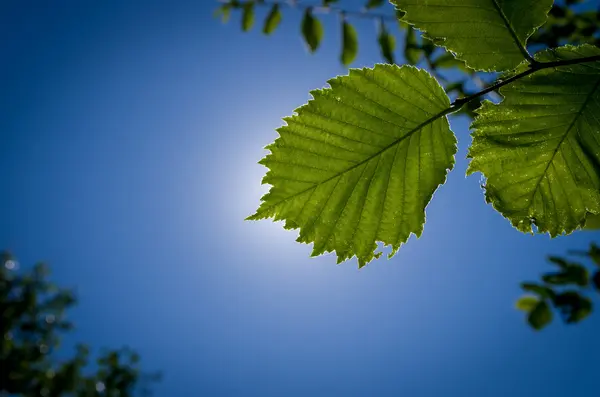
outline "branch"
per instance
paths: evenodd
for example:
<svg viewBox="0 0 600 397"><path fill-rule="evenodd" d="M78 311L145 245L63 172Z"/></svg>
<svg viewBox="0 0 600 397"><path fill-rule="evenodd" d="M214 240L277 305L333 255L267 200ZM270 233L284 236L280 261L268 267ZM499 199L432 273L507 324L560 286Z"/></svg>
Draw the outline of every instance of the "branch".
<svg viewBox="0 0 600 397"><path fill-rule="evenodd" d="M489 93L495 91L504 86L531 74L544 69L579 64L590 62L600 61L600 55L581 58L548 62L541 62L535 61L530 64L530 68L508 79L499 81L489 87L469 96L457 99L452 104L449 109L455 109L449 112L451 113L457 111L465 104L479 97Z"/></svg>
<svg viewBox="0 0 600 397"><path fill-rule="evenodd" d="M358 10L349 10L337 7L334 5L329 5L325 6L321 4L309 3L304 3L294 0L283 0L279 1L275 0L258 0L253 3L258 6L272 6L276 4L301 10L311 9L322 14L336 14L343 17L348 16L371 19L381 19L396 23L397 20L395 16L389 14L373 12L368 9ZM227 3L231 3L231 0L219 0L219 2L227 4Z"/></svg>

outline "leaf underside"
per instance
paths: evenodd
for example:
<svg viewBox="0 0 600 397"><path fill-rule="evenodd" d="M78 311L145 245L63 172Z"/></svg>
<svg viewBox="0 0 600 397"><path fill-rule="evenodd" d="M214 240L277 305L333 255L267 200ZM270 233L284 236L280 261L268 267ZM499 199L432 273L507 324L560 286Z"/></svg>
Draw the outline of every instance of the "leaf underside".
<svg viewBox="0 0 600 397"><path fill-rule="evenodd" d="M331 87L311 92L314 99L296 110L296 114L283 120L288 124L278 129L279 137L266 148L272 152L259 162L270 168L262 182L272 185L256 213L247 219L254 220L270 218L285 221L285 228L301 229L297 241L314 244L312 256L335 251L339 263L356 255L360 268L382 253L377 251L377 240L393 247L391 257L412 234L420 237L425 219L425 208L437 187L445 181L448 171L453 167L457 141L449 128L445 112L450 104L441 86L425 71L408 66L378 65L374 68L351 69L349 75L335 78L328 82Z"/></svg>
<svg viewBox="0 0 600 397"><path fill-rule="evenodd" d="M391 0L395 6L406 13L402 20L413 25L424 32L425 36L456 54L457 58L465 61L469 67L477 70L498 71L512 69L520 64L526 54L523 49L529 36L546 21L546 17L554 0Z"/></svg>
<svg viewBox="0 0 600 397"><path fill-rule="evenodd" d="M600 62L595 62L541 70L502 88L499 92L506 98L497 106L488 101L477 111L478 115L472 125L473 141L468 157L472 158L467 173L481 172L486 178L486 199L518 229L524 232L531 232L534 224L540 233L548 232L552 236L571 232L584 225L589 214L600 214ZM589 45L577 47L569 46L542 52L536 56L537 61L545 62L600 55L600 49ZM526 70L527 66L523 65L516 72Z"/></svg>

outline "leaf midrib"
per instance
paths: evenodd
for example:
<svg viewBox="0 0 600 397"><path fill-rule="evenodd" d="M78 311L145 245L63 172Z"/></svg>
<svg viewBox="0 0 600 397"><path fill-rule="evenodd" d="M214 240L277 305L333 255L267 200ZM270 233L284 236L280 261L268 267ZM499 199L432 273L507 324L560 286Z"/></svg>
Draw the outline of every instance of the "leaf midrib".
<svg viewBox="0 0 600 397"><path fill-rule="evenodd" d="M516 32L502 9L499 4L497 0L492 0L493 4L497 11L500 15L505 25L509 31L519 50L526 59L531 59L531 56L523 44L518 37Z"/></svg>
<svg viewBox="0 0 600 397"><path fill-rule="evenodd" d="M594 94L600 86L600 79L599 77L594 86L582 104L581 108L572 121L566 131L564 135L556 147L550 159L543 172L539 178L531 195L530 205L528 207L529 210L533 204L533 199L537 193L539 189L540 185L542 181L546 175L550 166L553 162L560 148L566 139L570 134L573 127L579 118L580 118L588 104L588 103Z"/></svg>
<svg viewBox="0 0 600 397"><path fill-rule="evenodd" d="M364 164L381 155L388 150L394 147L426 126L434 122L438 119L447 115L455 110L453 106L449 106L448 108L441 111L418 125L401 137L396 139L389 144L373 154L348 168L339 172L324 180L317 183L310 187L293 194L259 211L247 218L250 219L254 218L287 201L303 194L338 177L359 167Z"/></svg>

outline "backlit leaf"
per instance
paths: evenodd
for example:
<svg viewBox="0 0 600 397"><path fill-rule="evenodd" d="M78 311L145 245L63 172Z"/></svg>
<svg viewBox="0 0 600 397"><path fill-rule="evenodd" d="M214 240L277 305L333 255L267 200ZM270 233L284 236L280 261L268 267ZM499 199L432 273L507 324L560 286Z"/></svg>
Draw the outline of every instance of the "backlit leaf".
<svg viewBox="0 0 600 397"><path fill-rule="evenodd" d="M342 53L340 58L342 63L346 66L353 62L356 57L358 50L358 39L356 31L352 25L345 21L342 21Z"/></svg>
<svg viewBox="0 0 600 397"><path fill-rule="evenodd" d="M271 34L277 27L280 23L282 18L278 3L275 3L272 7L265 21L263 29L263 33L267 35Z"/></svg>
<svg viewBox="0 0 600 397"><path fill-rule="evenodd" d="M413 25L422 31L437 44L442 46L457 54L458 58L465 61L467 65L477 70L505 70L515 68L526 56L524 49L528 37L545 22L547 14L553 4L553 0L390 0L394 5L406 13L403 20Z"/></svg>
<svg viewBox="0 0 600 397"><path fill-rule="evenodd" d="M316 18L314 16L311 8L307 8L304 14L301 31L302 31L302 35L307 45L310 52L313 52L317 50L319 46L323 36L323 27L320 21Z"/></svg>
<svg viewBox="0 0 600 397"><path fill-rule="evenodd" d="M586 218L585 224L583 228L583 229L588 230L596 230L600 229L600 214L597 215L593 214L588 214Z"/></svg>
<svg viewBox="0 0 600 397"><path fill-rule="evenodd" d="M272 186L256 213L248 218L252 220L271 218L285 221L285 228L300 228L299 242L314 243L312 256L335 251L339 263L356 255L361 267L382 253L375 253L378 240L393 247L392 256L411 234L421 235L425 218L425 208L437 187L445 181L448 170L453 167L456 141L445 116L450 103L442 88L426 71L407 66L378 65L374 68L351 69L349 75L335 78L329 81L330 88L312 91L313 99L297 110L295 115L284 119L287 124L278 130L280 136L266 148L272 152L259 162L270 168L262 182Z"/></svg>
<svg viewBox="0 0 600 397"><path fill-rule="evenodd" d="M583 225L589 213L600 214L600 62L550 68L535 72L499 90L505 98L498 106L487 102L478 110L479 114L473 123L473 143L468 154L472 160L467 173L482 172L487 179L485 187L487 200L518 229L524 232L531 232L534 225L540 233L549 232L551 236L568 233ZM589 45L577 47L567 46L551 51L544 51L536 57L539 61L553 61L600 55L600 49ZM524 64L519 70L526 70Z"/></svg>
<svg viewBox="0 0 600 397"><path fill-rule="evenodd" d="M537 297L529 295L525 295L520 298L516 303L516 305L515 305L517 309L528 313L532 311L537 305L539 303L539 299Z"/></svg>
<svg viewBox="0 0 600 397"><path fill-rule="evenodd" d="M248 31L253 27L254 23L254 3L252 2L248 2L243 4L242 11L242 30L244 31Z"/></svg>

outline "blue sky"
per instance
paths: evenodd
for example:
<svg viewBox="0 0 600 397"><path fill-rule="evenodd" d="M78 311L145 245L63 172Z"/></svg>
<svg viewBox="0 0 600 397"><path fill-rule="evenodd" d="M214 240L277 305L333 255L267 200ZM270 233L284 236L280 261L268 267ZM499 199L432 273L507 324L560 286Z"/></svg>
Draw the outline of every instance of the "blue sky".
<svg viewBox="0 0 600 397"><path fill-rule="evenodd" d="M556 239L521 234L484 202L477 175L465 178L468 125L463 119L451 120L460 143L456 167L427 209L427 222L421 239L412 238L392 260L378 260L359 271L355 260L338 266L333 255L309 258L311 247L294 242L296 234L268 221L253 223L242 221L256 208L266 187L259 184L265 169L258 164L282 119L309 98L308 92L345 71L338 63L339 39L336 18L325 17L326 37L317 55L309 55L298 37L300 14L286 9L282 27L271 37L264 37L258 29L242 34L238 14L225 26L211 16L216 4L211 1L106 1L4 2L0 9L0 72L3 94L0 98L0 175L4 188L0 200L0 247L10 249L24 266L43 259L51 265L55 282L78 289L79 305L71 314L78 327L67 343L86 342L98 348L128 345L140 351L146 370L163 370L164 380L155 387L155 396L346 396L446 396L592 396L600 363L599 314L572 328L557 322L539 334L531 331L513 305L520 292L518 284L550 269L543 256L586 247L599 233L582 232ZM354 67L371 66L380 60L372 21L358 21L361 49Z"/></svg>

